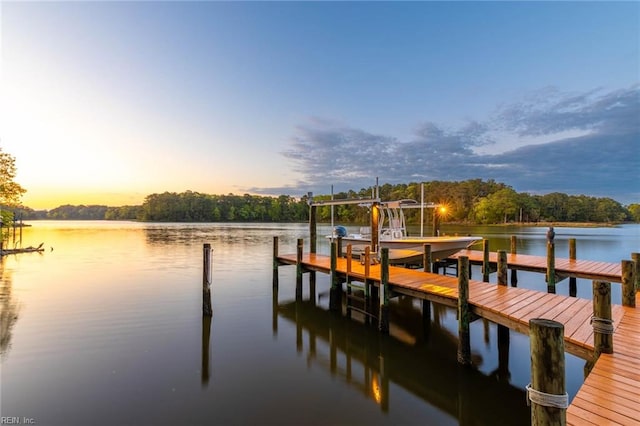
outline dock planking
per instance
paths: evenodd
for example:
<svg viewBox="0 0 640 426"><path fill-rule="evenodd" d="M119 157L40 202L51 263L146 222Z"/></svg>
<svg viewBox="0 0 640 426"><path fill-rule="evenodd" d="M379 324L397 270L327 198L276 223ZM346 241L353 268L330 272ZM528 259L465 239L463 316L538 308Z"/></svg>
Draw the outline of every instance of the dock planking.
<svg viewBox="0 0 640 426"><path fill-rule="evenodd" d="M614 353L601 355L567 410L567 425L597 424L640 425L638 403L640 392L640 353L636 350L640 345L640 309L613 305L612 316L614 323ZM565 345L567 351L585 359L592 357L594 352L593 331L590 321L594 310L590 300L547 293L469 280L469 303L474 314L523 333L528 333L529 320L533 318L548 318L563 324ZM389 286L393 294L403 294L456 307L458 293L457 278L399 267L389 266ZM557 262L556 271L578 277L621 282L620 265L572 260L565 263ZM365 276L365 267L358 262L351 262L349 276L351 280L366 280L379 286L381 274L381 265L369 265L369 275ZM330 257L311 253L302 256L302 264L304 269L330 273ZM546 268L546 261L540 261L541 257L510 254L508 258L509 268L518 267L523 258L530 257L527 268ZM338 258L335 272L346 278L347 259ZM277 256L278 264L296 264L297 260L295 254ZM636 306L640 306L640 292L636 297Z"/></svg>
<svg viewBox="0 0 640 426"><path fill-rule="evenodd" d="M620 283L622 279L621 263L615 263L585 260L578 260L563 258L555 258L555 269L556 275L563 277L572 277ZM547 269L547 260L545 256L537 256L511 253L507 255L507 264L509 269L521 270L531 272L545 273ZM452 260L456 260L461 256L467 256L471 264L483 264L483 252L476 250L462 250L448 258ZM497 253L492 251L489 255L489 262L491 266L497 264Z"/></svg>

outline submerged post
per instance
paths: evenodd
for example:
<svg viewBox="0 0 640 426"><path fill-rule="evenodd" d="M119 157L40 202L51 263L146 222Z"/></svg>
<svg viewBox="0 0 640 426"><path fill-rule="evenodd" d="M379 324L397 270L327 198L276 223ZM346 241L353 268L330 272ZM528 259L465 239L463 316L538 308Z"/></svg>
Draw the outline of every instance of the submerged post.
<svg viewBox="0 0 640 426"><path fill-rule="evenodd" d="M498 271L497 272L497 278L498 284L503 286L507 286L507 277L508 273L507 264L507 254L505 250L499 250L497 254L498 254L497 267Z"/></svg>
<svg viewBox="0 0 640 426"><path fill-rule="evenodd" d="M468 302L469 288L469 281L468 277L469 265L469 258L466 256L460 256L458 259L458 328L459 338L457 356L458 363L465 365L471 365L470 335L470 320L471 314Z"/></svg>
<svg viewBox="0 0 640 426"><path fill-rule="evenodd" d="M203 247L203 316L212 316L211 291L212 272L211 263L211 244L205 243Z"/></svg>
<svg viewBox="0 0 640 426"><path fill-rule="evenodd" d="M576 238L569 238L569 259L571 263L576 260ZM577 281L576 277L569 277L569 295L572 297L576 297L577 293Z"/></svg>
<svg viewBox="0 0 640 426"><path fill-rule="evenodd" d="M389 297L390 299L389 290L389 248L381 248L381 270L380 287L379 304L380 302L379 311L379 331L385 334L389 334Z"/></svg>
<svg viewBox="0 0 640 426"><path fill-rule="evenodd" d="M548 293L556 294L555 283L555 246L553 242L547 242L547 271L546 276Z"/></svg>
<svg viewBox="0 0 640 426"><path fill-rule="evenodd" d="M489 282L490 271L489 256L490 251L489 250L489 240L485 239L483 239L483 263L482 268L483 278L483 282Z"/></svg>
<svg viewBox="0 0 640 426"><path fill-rule="evenodd" d="M633 261L627 260L621 260L622 284L622 305L635 308L636 307L635 294L636 296L635 279L635 265Z"/></svg>
<svg viewBox="0 0 640 426"><path fill-rule="evenodd" d="M568 405L568 396L566 392L565 377L564 327L561 323L546 319L536 318L529 321L530 335L531 369L531 384L527 386L527 396L531 404L531 422L532 426L541 425L566 425L566 409Z"/></svg>

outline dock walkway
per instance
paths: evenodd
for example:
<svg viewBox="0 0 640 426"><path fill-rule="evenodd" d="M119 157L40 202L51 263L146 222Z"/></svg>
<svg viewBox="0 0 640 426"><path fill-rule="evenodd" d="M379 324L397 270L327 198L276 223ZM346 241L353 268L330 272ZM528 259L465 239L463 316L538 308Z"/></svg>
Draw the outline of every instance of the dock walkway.
<svg viewBox="0 0 640 426"><path fill-rule="evenodd" d="M617 263L561 258L555 258L555 274L563 278L568 277L572 277L621 283L621 264ZM547 258L544 256L539 256L507 253L507 262L508 268L513 269L534 272L545 273L547 269ZM483 251L466 249L460 251L448 258L456 261L461 256L467 256L471 264L483 264ZM489 263L493 266L497 264L498 256L496 252L489 253Z"/></svg>
<svg viewBox="0 0 640 426"><path fill-rule="evenodd" d="M601 356L567 411L567 424L609 424L640 425L640 410L637 402L640 397L640 354L636 349L640 343L640 310L613 304L612 317L614 324L614 354ZM510 287L470 280L468 301L472 312L479 316L525 334L529 333L529 320L533 318L547 318L564 324L564 343L567 351L585 359L591 358L594 350L593 328L590 322L593 312L591 300L546 293L515 287ZM389 266L389 288L392 294L402 294L450 306L457 306L458 288L458 278L398 267ZM381 275L381 265L370 265L369 275L365 277L365 267L358 262L351 262L351 271L347 278L347 258L337 258L336 271L344 280L367 281L379 286ZM301 266L306 270L331 273L331 260L329 256L310 253L302 256ZM278 264L297 265L297 254L277 255ZM598 274L598 279L616 281ZM640 299L636 294L636 306L640 306ZM525 255L517 255L520 260Z"/></svg>

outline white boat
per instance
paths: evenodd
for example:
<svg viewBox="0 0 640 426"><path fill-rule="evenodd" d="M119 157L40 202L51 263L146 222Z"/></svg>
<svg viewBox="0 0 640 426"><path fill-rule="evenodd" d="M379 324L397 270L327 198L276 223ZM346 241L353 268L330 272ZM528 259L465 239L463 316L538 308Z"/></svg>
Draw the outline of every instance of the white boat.
<svg viewBox="0 0 640 426"><path fill-rule="evenodd" d="M378 203L380 214L378 236L378 243L381 248L390 248L390 262L395 263L406 263L421 262L424 251L424 244L430 244L432 258L434 262L445 258L482 240L482 237L470 236L449 236L445 235L429 236L409 236L407 232L404 209L411 208L429 208L434 209L441 206L432 203L426 204L417 202L413 200L401 200L397 201L383 202ZM352 255L357 256L364 252L366 246L371 246L372 239L371 227L360 227L359 233L348 233L344 226L335 226L332 234L326 237L333 239L338 237L342 239L343 252L348 244L352 244ZM360 204L371 207L370 203Z"/></svg>

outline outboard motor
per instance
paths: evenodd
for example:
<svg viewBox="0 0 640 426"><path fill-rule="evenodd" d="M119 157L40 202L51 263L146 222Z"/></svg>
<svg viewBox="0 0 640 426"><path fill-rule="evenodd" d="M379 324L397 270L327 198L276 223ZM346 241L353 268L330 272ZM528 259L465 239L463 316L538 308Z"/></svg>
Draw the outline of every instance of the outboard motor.
<svg viewBox="0 0 640 426"><path fill-rule="evenodd" d="M346 237L347 235L347 229L343 226L335 226L333 230L333 233L335 237Z"/></svg>

